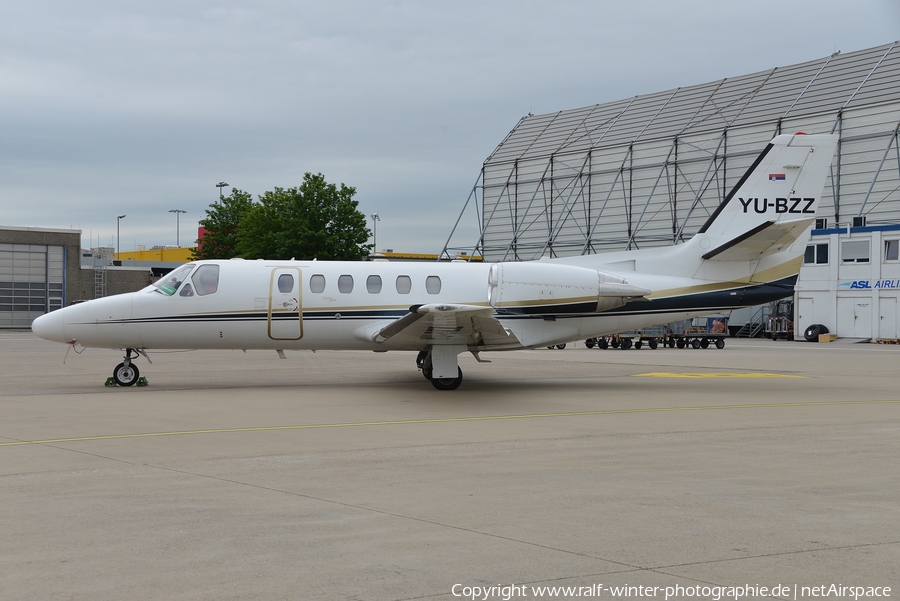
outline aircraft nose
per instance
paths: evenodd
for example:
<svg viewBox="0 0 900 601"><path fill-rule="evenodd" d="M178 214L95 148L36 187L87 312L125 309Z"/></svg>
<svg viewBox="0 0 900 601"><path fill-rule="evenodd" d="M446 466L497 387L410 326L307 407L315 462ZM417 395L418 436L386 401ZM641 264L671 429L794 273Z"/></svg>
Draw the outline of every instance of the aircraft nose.
<svg viewBox="0 0 900 601"><path fill-rule="evenodd" d="M65 321L62 308L36 318L33 322L32 327L32 331L38 336L47 340L65 343L66 342L64 329Z"/></svg>

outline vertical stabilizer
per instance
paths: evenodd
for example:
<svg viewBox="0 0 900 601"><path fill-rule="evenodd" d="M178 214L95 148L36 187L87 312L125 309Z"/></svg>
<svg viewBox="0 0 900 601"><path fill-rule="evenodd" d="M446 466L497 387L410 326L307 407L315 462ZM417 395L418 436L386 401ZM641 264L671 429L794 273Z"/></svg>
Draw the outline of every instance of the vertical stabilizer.
<svg viewBox="0 0 900 601"><path fill-rule="evenodd" d="M785 249L805 233L814 222L837 143L838 135L777 135L759 156L699 231L695 239L705 260L754 260Z"/></svg>

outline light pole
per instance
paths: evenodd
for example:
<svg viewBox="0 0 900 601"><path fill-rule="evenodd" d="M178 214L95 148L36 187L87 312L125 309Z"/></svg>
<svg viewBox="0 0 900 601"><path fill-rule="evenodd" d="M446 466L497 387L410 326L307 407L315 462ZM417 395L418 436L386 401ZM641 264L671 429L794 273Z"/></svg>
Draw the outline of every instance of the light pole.
<svg viewBox="0 0 900 601"><path fill-rule="evenodd" d="M218 182L215 186L219 189L219 193L220 201L223 197L223 188L229 186L229 184L223 181Z"/></svg>
<svg viewBox="0 0 900 601"><path fill-rule="evenodd" d="M120 223L121 219L126 217L126 215L121 215L117 217L117 254L120 254Z"/></svg>
<svg viewBox="0 0 900 601"><path fill-rule="evenodd" d="M168 212L176 214L176 246L180 248L180 215L185 213L188 211L175 209L173 210L169 210Z"/></svg>
<svg viewBox="0 0 900 601"><path fill-rule="evenodd" d="M374 255L377 251L377 222L381 220L378 213L372 213L371 217L373 220L373 250L372 254Z"/></svg>

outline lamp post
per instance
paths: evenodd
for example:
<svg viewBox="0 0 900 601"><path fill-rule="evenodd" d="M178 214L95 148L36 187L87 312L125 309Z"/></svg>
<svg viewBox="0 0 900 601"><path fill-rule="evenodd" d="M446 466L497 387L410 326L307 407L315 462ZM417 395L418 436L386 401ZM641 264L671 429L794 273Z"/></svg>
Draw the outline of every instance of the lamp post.
<svg viewBox="0 0 900 601"><path fill-rule="evenodd" d="M377 251L377 222L381 220L378 213L372 213L371 217L373 220L373 250L372 254L374 255Z"/></svg>
<svg viewBox="0 0 900 601"><path fill-rule="evenodd" d="M229 184L223 181L218 182L215 186L219 189L219 193L220 201L223 197L223 188L229 186Z"/></svg>
<svg viewBox="0 0 900 601"><path fill-rule="evenodd" d="M126 217L126 215L121 215L117 217L117 250L116 254L120 254L120 220Z"/></svg>
<svg viewBox="0 0 900 601"><path fill-rule="evenodd" d="M185 213L188 211L175 209L173 210L169 210L168 212L176 214L176 246L180 248L180 215Z"/></svg>

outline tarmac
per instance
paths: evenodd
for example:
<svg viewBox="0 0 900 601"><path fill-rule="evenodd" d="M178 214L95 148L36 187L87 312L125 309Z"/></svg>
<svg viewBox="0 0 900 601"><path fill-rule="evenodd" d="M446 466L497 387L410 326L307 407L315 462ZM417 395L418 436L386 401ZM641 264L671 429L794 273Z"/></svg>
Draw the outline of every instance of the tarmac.
<svg viewBox="0 0 900 601"><path fill-rule="evenodd" d="M631 597L674 598L824 598L829 586L864 588L827 597L900 596L900 346L728 339L725 349L588 350L582 346L483 355L490 364L461 356L464 381L457 391L436 391L415 368L414 353L288 352L284 361L273 352L207 351L156 353L136 361L149 387L103 387L122 355L119 351L68 349L21 331L0 331L0 600L455 599L616 598L627 583Z"/></svg>

